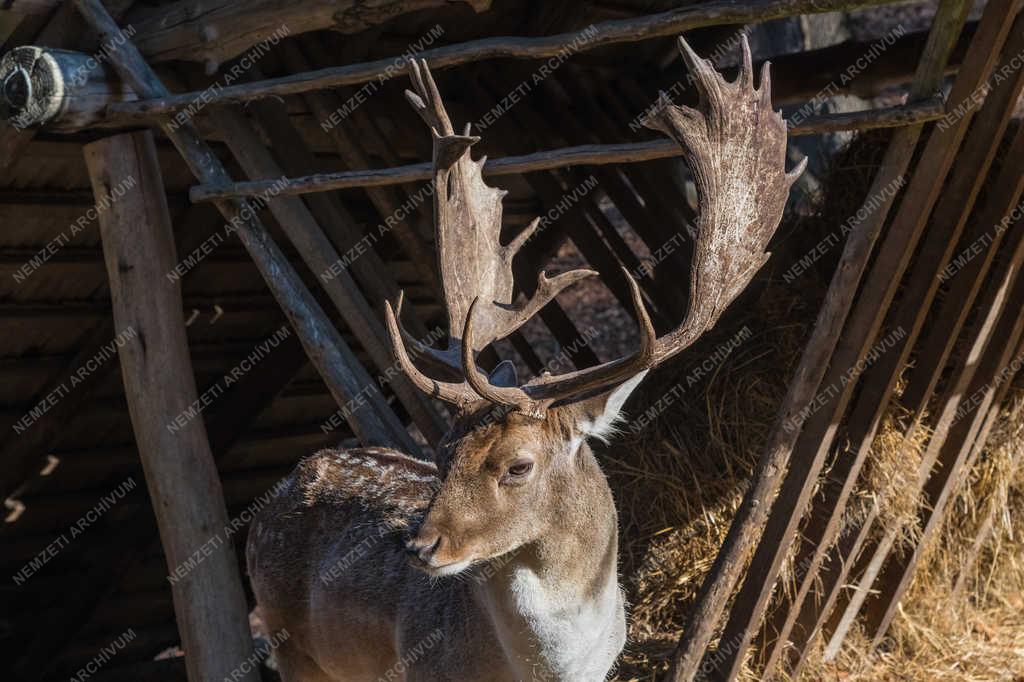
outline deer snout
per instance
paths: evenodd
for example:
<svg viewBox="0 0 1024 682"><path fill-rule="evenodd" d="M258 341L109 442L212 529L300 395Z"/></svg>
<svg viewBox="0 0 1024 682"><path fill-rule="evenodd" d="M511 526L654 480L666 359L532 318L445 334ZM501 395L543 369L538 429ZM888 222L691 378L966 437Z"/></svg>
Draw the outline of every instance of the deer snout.
<svg viewBox="0 0 1024 682"><path fill-rule="evenodd" d="M443 537L439 529L431 523L425 523L420 528L416 536L408 541L406 545L406 553L411 558L417 559L425 564L429 564L431 559L441 547L443 542Z"/></svg>

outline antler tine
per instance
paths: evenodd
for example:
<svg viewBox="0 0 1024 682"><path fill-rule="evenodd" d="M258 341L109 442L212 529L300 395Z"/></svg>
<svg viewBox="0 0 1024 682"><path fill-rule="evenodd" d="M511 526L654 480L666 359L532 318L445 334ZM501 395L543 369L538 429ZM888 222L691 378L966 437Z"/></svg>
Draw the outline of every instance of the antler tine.
<svg viewBox="0 0 1024 682"><path fill-rule="evenodd" d="M477 396L466 383L452 383L431 379L418 370L406 350L397 318L390 302L386 302L386 321L394 355L402 369L416 387L425 393L444 401L460 406L464 406L477 400Z"/></svg>
<svg viewBox="0 0 1024 682"><path fill-rule="evenodd" d="M542 410L558 400L572 396L584 395L602 388L620 383L653 366L656 360L657 335L643 300L642 292L634 279L624 267L623 271L630 288L631 300L637 320L640 338L639 348L633 355L590 368L561 375L543 375L530 382L520 389L506 389L520 392ZM489 386L493 389L499 388L506 404L518 406L518 402L514 402L504 388Z"/></svg>
<svg viewBox="0 0 1024 682"><path fill-rule="evenodd" d="M454 135L454 129L427 62L422 59L411 59L409 71L416 92L405 90L406 98L421 117L439 136Z"/></svg>
<svg viewBox="0 0 1024 682"><path fill-rule="evenodd" d="M480 298L476 297L472 303L467 316L463 334L462 359L464 373L470 386L480 397L493 403L512 407L525 414L538 418L542 417L548 405L547 402L534 400L518 387L501 387L492 385L476 365L473 350L476 346L474 342L474 319L479 309Z"/></svg>
<svg viewBox="0 0 1024 682"><path fill-rule="evenodd" d="M533 399L561 399L626 380L632 373L657 365L686 348L717 321L722 312L743 290L770 255L764 250L780 222L790 187L806 166L806 158L791 173L785 173L786 127L781 115L771 110L769 66L762 68L760 87L754 90L752 60L749 45L744 35L740 73L733 83L726 82L709 61L698 56L682 37L678 41L683 58L694 77L700 98L697 108L673 105L664 94L659 98L657 110L644 123L676 141L686 152L684 157L694 179L700 200L700 213L692 266L690 305L682 324L661 338L646 334L637 355L565 375L539 377L523 388ZM630 278L636 300L640 292Z"/></svg>

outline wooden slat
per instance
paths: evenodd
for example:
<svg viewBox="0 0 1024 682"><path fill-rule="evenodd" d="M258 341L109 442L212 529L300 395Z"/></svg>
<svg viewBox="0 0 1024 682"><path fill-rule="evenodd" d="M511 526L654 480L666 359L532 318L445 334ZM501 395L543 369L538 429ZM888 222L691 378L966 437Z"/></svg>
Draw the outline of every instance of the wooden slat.
<svg viewBox="0 0 1024 682"><path fill-rule="evenodd" d="M784 596L760 644L768 647L766 658L768 672L778 662L779 647L784 645L799 605L813 581L824 550L839 528L846 501L897 380L938 289L938 275L953 252L1009 120L1006 103L1019 92L1019 85L1009 81L1000 93L1006 97L985 108L957 160L956 173L933 212L937 189L942 186L944 169L952 165L951 155L970 120L958 121L959 129L933 132L897 217L879 250L879 256L870 273L859 303L854 309L832 368L829 384L839 386L840 375L863 358L873 340L880 338L882 321L930 213L934 216L930 233L914 265L901 302L889 327L904 334L865 372L863 397L852 410L848 438L852 452L838 455L830 476L850 481L836 496L815 503L816 519L795 559L801 575L796 576L795 609ZM755 556L755 567L773 566L771 571L763 574L755 568L744 587L746 593L733 612L729 636L735 636L741 621L753 629L763 609L790 543L784 538L793 532L807 504L835 435L835 427L857 384L850 381L836 398L809 421L797 444L793 467L773 511L773 518ZM972 62L968 62L951 98L969 94L979 81L967 74ZM771 584L756 586L761 575L771 578ZM752 598L755 589L759 591L756 603Z"/></svg>
<svg viewBox="0 0 1024 682"><path fill-rule="evenodd" d="M813 330L747 492L712 568L700 591L688 625L675 654L670 680L690 680L696 674L735 585L746 566L751 550L764 530L771 507L790 463L803 421L801 414L814 400L829 366L872 250L893 202L891 197L883 200L849 236ZM941 82L947 58L966 18L968 3L958 0L946 0L941 6L934 22L926 55L919 65L911 96L918 96L931 91ZM881 166L869 191L869 197L885 197L883 190L904 176L921 132L921 126L912 126L898 131L893 135ZM752 633L744 631L741 642L725 642L730 649L735 646L744 651ZM727 667L734 671L737 667L729 660ZM720 665L711 659L711 670ZM768 567L753 566L756 571Z"/></svg>

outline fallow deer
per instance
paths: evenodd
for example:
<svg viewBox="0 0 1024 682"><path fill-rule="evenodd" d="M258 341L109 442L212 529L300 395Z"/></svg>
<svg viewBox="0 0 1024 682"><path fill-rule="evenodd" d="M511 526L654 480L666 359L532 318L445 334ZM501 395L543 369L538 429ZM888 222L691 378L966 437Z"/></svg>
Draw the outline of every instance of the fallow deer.
<svg viewBox="0 0 1024 682"><path fill-rule="evenodd" d="M640 333L639 349L630 356L566 374L545 373L521 385L506 361L488 376L475 362L481 349L513 332L569 285L598 273L578 269L549 279L541 272L534 296L515 305L511 260L539 224L535 220L507 245L499 244L503 192L483 183L481 161L472 160L468 150L479 138L455 131L425 62L413 62L410 71L415 90L406 96L433 133L434 207L442 286L451 337L444 351L420 345L399 325L401 302L385 311L397 362L419 389L458 408L453 428L438 446L436 466L384 448L321 451L300 463L279 495L259 513L250 532L247 557L252 584L268 629L289 633L276 655L284 681L399 680L567 680L591 682L606 679L626 641L625 606L617 571L617 518L612 493L587 440L609 438L627 397L651 369L684 349L710 328L768 258L765 248L780 221L790 186L804 166L785 172L786 124L771 108L767 64L756 89L747 41L736 81L727 82L680 38L680 49L701 96L697 108L671 105L663 95L647 124L680 144L698 190L700 204L687 314L678 328L658 338L635 282L627 274ZM430 378L413 363L407 342L420 354L458 371L459 383Z"/></svg>

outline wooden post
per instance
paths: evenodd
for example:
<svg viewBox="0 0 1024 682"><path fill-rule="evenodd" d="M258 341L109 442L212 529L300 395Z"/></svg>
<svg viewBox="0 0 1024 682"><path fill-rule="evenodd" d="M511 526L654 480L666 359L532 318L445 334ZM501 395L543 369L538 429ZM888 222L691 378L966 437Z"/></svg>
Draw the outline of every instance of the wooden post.
<svg viewBox="0 0 1024 682"><path fill-rule="evenodd" d="M258 671L239 675L233 671L254 656L246 605L232 542L223 537L229 522L221 485L202 420L195 418L176 430L167 426L197 401L197 392L187 344L180 283L170 283L164 275L174 267L176 260L172 230L152 133L140 132L106 138L85 146L85 156L94 192L98 198L111 196L111 189L131 178L134 188L113 202L100 201L99 221L104 255L110 281L115 327L127 341L119 353L130 415L169 570L184 566L202 550L201 563L172 584L175 612L191 681L218 680L236 674L237 679L259 682Z"/></svg>

